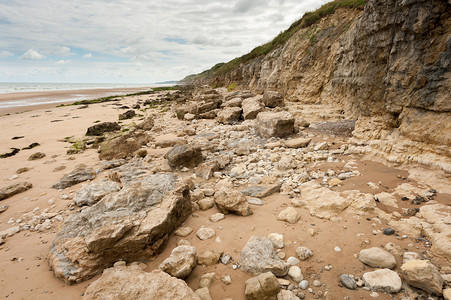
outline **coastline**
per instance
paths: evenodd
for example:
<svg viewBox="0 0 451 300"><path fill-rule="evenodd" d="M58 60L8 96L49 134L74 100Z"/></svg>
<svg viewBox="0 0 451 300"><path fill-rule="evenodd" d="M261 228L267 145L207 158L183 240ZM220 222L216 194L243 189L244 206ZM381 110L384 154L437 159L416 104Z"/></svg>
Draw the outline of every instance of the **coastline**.
<svg viewBox="0 0 451 300"><path fill-rule="evenodd" d="M101 89L60 90L36 92L26 92L16 93L0 94L0 117L9 114L21 113L27 111L50 108L53 108L61 104L65 104L83 100L88 100L115 95L119 96L134 93L146 91L152 88L150 87L123 88Z"/></svg>

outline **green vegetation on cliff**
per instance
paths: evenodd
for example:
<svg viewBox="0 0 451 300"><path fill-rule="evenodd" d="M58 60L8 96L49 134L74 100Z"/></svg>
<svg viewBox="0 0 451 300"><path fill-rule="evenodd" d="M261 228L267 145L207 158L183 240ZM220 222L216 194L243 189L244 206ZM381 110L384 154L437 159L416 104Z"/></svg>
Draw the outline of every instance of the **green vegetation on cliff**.
<svg viewBox="0 0 451 300"><path fill-rule="evenodd" d="M210 69L199 74L195 74L185 77L182 81L187 82L191 82L197 79L205 76L225 74L233 70L241 64L248 62L256 58L267 54L278 47L283 45L299 30L310 26L316 23L325 17L334 13L338 8L362 8L367 0L335 0L325 4L318 9L312 12L306 12L301 19L295 22L286 30L282 32L271 41L255 48L250 52L240 57L238 57L226 63L218 63Z"/></svg>

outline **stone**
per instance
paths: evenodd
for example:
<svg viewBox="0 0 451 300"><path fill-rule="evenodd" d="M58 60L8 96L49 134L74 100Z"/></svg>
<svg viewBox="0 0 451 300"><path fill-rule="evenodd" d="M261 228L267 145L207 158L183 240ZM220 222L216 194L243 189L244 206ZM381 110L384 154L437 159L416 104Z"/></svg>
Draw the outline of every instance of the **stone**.
<svg viewBox="0 0 451 300"><path fill-rule="evenodd" d="M329 149L329 144L326 142L320 142L318 143L313 147L314 151L327 150Z"/></svg>
<svg viewBox="0 0 451 300"><path fill-rule="evenodd" d="M445 300L451 300L451 288L447 288L443 290L443 296Z"/></svg>
<svg viewBox="0 0 451 300"><path fill-rule="evenodd" d="M341 274L339 277L340 281L343 285L344 286L349 289L353 290L357 289L357 285L355 279L347 274Z"/></svg>
<svg viewBox="0 0 451 300"><path fill-rule="evenodd" d="M235 154L240 156L249 155L251 151L250 148L249 142L245 139L243 139L238 142L238 143L235 150Z"/></svg>
<svg viewBox="0 0 451 300"><path fill-rule="evenodd" d="M211 161L205 162L201 164L195 168L195 172L197 176L206 180L207 180L213 177L214 173L215 172L219 170L219 163L215 160L216 161Z"/></svg>
<svg viewBox="0 0 451 300"><path fill-rule="evenodd" d="M294 139L286 140L284 144L286 148L303 148L308 146L312 139L310 138L296 138Z"/></svg>
<svg viewBox="0 0 451 300"><path fill-rule="evenodd" d="M297 296L291 291L282 289L277 295L277 300L298 300L301 299Z"/></svg>
<svg viewBox="0 0 451 300"><path fill-rule="evenodd" d="M384 229L383 234L385 235L389 235L387 236L392 235L395 233L395 230L393 229L394 228L388 227Z"/></svg>
<svg viewBox="0 0 451 300"><path fill-rule="evenodd" d="M203 287L209 288L213 282L214 281L215 273L207 273L203 275L202 275L199 281L199 288L205 288Z"/></svg>
<svg viewBox="0 0 451 300"><path fill-rule="evenodd" d="M216 234L214 230L215 229L202 227L196 232L196 236L201 240L206 240L211 238L216 235Z"/></svg>
<svg viewBox="0 0 451 300"><path fill-rule="evenodd" d="M389 252L377 247L366 249L361 250L359 254L359 260L368 265L372 267L378 268L382 268L393 269L396 265L396 260L394 256Z"/></svg>
<svg viewBox="0 0 451 300"><path fill-rule="evenodd" d="M217 115L217 121L224 124L228 124L232 122L237 121L240 119L242 110L240 107L229 107L222 109Z"/></svg>
<svg viewBox="0 0 451 300"><path fill-rule="evenodd" d="M296 253L300 260L303 261L304 261L313 256L313 251L309 249L306 247L301 246L296 249Z"/></svg>
<svg viewBox="0 0 451 300"><path fill-rule="evenodd" d="M280 249L284 247L284 238L282 234L274 233L272 233L268 235L269 240L270 239L274 246Z"/></svg>
<svg viewBox="0 0 451 300"><path fill-rule="evenodd" d="M38 160L43 158L47 155L45 153L41 152L37 152L29 156L28 160L31 161Z"/></svg>
<svg viewBox="0 0 451 300"><path fill-rule="evenodd" d="M195 291L195 292L200 299L203 300L212 300L209 290L207 287L203 287L205 288L200 288Z"/></svg>
<svg viewBox="0 0 451 300"><path fill-rule="evenodd" d="M188 185L172 174L162 174L158 173L130 183L118 192L109 194L92 206L85 209L79 213L73 214L67 217L60 232L56 236L51 247L49 257L49 264L56 276L70 284L82 282L102 272L102 270L120 259L129 262L146 260L162 251L171 233L184 222L191 212L191 204Z"/></svg>
<svg viewBox="0 0 451 300"><path fill-rule="evenodd" d="M198 258L198 263L199 265L210 266L220 263L219 262L221 255L222 257L223 251L217 250L209 250L199 253Z"/></svg>
<svg viewBox="0 0 451 300"><path fill-rule="evenodd" d="M2 213L6 211L9 207L8 205L0 205L0 213Z"/></svg>
<svg viewBox="0 0 451 300"><path fill-rule="evenodd" d="M407 283L412 286L423 290L434 295L441 296L442 294L443 285L444 281L437 267L433 265L430 261L426 260L411 260L404 263L401 267L402 275Z"/></svg>
<svg viewBox="0 0 451 300"><path fill-rule="evenodd" d="M26 191L32 188L33 186L31 183L27 182L20 182L4 187L0 189L0 200L2 200L6 199L15 195Z"/></svg>
<svg viewBox="0 0 451 300"><path fill-rule="evenodd" d="M249 204L258 206L262 206L263 204L262 200L258 198L248 198L247 200Z"/></svg>
<svg viewBox="0 0 451 300"><path fill-rule="evenodd" d="M106 132L110 132L117 131L121 129L121 126L116 122L104 122L92 126L87 129L86 135L89 136L100 136L104 134Z"/></svg>
<svg viewBox="0 0 451 300"><path fill-rule="evenodd" d="M342 181L341 180L337 178L334 178L330 180L329 181L328 183L330 187L333 187L338 186L342 184Z"/></svg>
<svg viewBox="0 0 451 300"><path fill-rule="evenodd" d="M225 265L226 265L230 262L232 258L231 256L227 254L223 254L220 259L221 263Z"/></svg>
<svg viewBox="0 0 451 300"><path fill-rule="evenodd" d="M396 272L388 269L380 269L375 271L364 273L362 277L366 287L373 291L379 292L394 293L398 293L401 289L402 282L401 279Z"/></svg>
<svg viewBox="0 0 451 300"><path fill-rule="evenodd" d="M136 126L139 129L146 131L151 131L154 126L154 122L155 116L149 116L141 123Z"/></svg>
<svg viewBox="0 0 451 300"><path fill-rule="evenodd" d="M177 247L173 249L169 257L162 262L159 266L159 268L170 275L178 278L183 279L189 275L196 265L198 259L197 255L197 251L195 247L182 245Z"/></svg>
<svg viewBox="0 0 451 300"><path fill-rule="evenodd" d="M280 259L278 257L274 249L273 243L268 238L262 237L252 236L244 247L241 252L240 263L241 268L252 275L256 275L268 271L279 277L285 276L288 271L288 266Z"/></svg>
<svg viewBox="0 0 451 300"><path fill-rule="evenodd" d="M199 205L200 210L205 211L210 209L214 207L215 203L214 199L212 198L205 198L198 201L197 200L198 207Z"/></svg>
<svg viewBox="0 0 451 300"><path fill-rule="evenodd" d="M192 147L187 145L176 145L166 153L165 157L172 168L179 167L187 167L191 168L195 167L200 164L203 160L201 149L196 147Z"/></svg>
<svg viewBox="0 0 451 300"><path fill-rule="evenodd" d="M166 148L172 147L176 145L183 145L187 144L187 143L186 139L182 138L176 138L172 139L165 139L155 142L155 147Z"/></svg>
<svg viewBox="0 0 451 300"><path fill-rule="evenodd" d="M125 299L144 300L151 299L172 300L176 299L197 300L201 300L184 281L171 276L160 270L155 270L151 272L146 272L136 265L132 265L106 269L100 278L89 285L84 294L84 299L94 300L97 299Z"/></svg>
<svg viewBox="0 0 451 300"><path fill-rule="evenodd" d="M233 98L225 102L220 106L222 107L241 107L243 99L238 97L237 98Z"/></svg>
<svg viewBox="0 0 451 300"><path fill-rule="evenodd" d="M283 111L279 112L260 112L257 116L257 130L263 138L277 137L281 137L289 135L293 132L294 124L295 119L293 117L290 113Z"/></svg>
<svg viewBox="0 0 451 300"><path fill-rule="evenodd" d="M221 280L224 284L229 285L233 282L232 281L231 276L227 275L223 277L222 276Z"/></svg>
<svg viewBox="0 0 451 300"><path fill-rule="evenodd" d="M252 211L248 204L247 199L245 195L239 191L235 190L221 189L214 194L214 199L219 209L222 213L227 214L232 213L241 216L248 216L252 214Z"/></svg>
<svg viewBox="0 0 451 300"><path fill-rule="evenodd" d="M138 150L134 152L133 156L137 156L142 158L146 157L148 153L147 149L138 149Z"/></svg>
<svg viewBox="0 0 451 300"><path fill-rule="evenodd" d="M284 101L283 97L279 92L275 91L265 91L261 100L262 103L266 106L272 108L279 107L284 105Z"/></svg>
<svg viewBox="0 0 451 300"><path fill-rule="evenodd" d="M297 283L301 282L304 278L300 267L296 266L290 266L289 270L288 271L288 276L289 276Z"/></svg>
<svg viewBox="0 0 451 300"><path fill-rule="evenodd" d="M192 233L193 231L193 229L189 227L180 227L175 231L175 235L183 237L185 237Z"/></svg>
<svg viewBox="0 0 451 300"><path fill-rule="evenodd" d="M300 260L292 256L290 256L287 260L287 264L293 266L294 266L300 263Z"/></svg>
<svg viewBox="0 0 451 300"><path fill-rule="evenodd" d="M141 148L141 145L137 139L132 137L129 135L116 135L118 136L113 136L109 138L100 145L99 152L99 160L108 160L125 159L132 156L137 150Z"/></svg>
<svg viewBox="0 0 451 300"><path fill-rule="evenodd" d="M303 289L301 290L306 290L308 288L309 284L307 280L302 280L299 284L299 288Z"/></svg>
<svg viewBox="0 0 451 300"><path fill-rule="evenodd" d="M404 252L403 255L403 263L404 265L407 261L414 260L415 260L419 259L419 254L415 252Z"/></svg>
<svg viewBox="0 0 451 300"><path fill-rule="evenodd" d="M224 214L220 213L215 213L217 214L214 214L209 217L210 221L215 222L217 222L224 219L225 218Z"/></svg>
<svg viewBox="0 0 451 300"><path fill-rule="evenodd" d="M86 205L91 206L101 200L105 195L116 192L120 190L120 186L115 182L106 179L102 179L102 180L98 182L94 182L87 185L78 190L75 197L75 201L76 205L81 206Z"/></svg>
<svg viewBox="0 0 451 300"><path fill-rule="evenodd" d="M299 219L300 217L298 214L298 213L295 208L291 207L289 207L284 210L280 212L277 218L277 220L279 220L287 222L291 224L295 224Z"/></svg>
<svg viewBox="0 0 451 300"><path fill-rule="evenodd" d="M27 172L31 170L32 169L27 167L23 167L18 169L17 169L16 173L19 174L21 174Z"/></svg>
<svg viewBox="0 0 451 300"><path fill-rule="evenodd" d="M129 110L125 112L126 113L119 114L119 120L131 119L132 118L136 115L136 112L133 110Z"/></svg>
<svg viewBox="0 0 451 300"><path fill-rule="evenodd" d="M259 275L255 277L248 279L245 283L245 294L248 300L264 300L276 295L280 291L280 287L276 277L271 272L267 272Z"/></svg>
<svg viewBox="0 0 451 300"><path fill-rule="evenodd" d="M62 179L52 186L52 188L59 189L63 189L74 185L88 180L93 180L96 176L96 175L93 169L88 167L87 166L82 164L78 166L73 170L69 173L65 175Z"/></svg>
<svg viewBox="0 0 451 300"><path fill-rule="evenodd" d="M242 115L244 120L251 120L256 118L259 113L263 111L264 107L260 100L262 96L259 95L243 100L242 105Z"/></svg>
<svg viewBox="0 0 451 300"><path fill-rule="evenodd" d="M280 186L276 184L272 185L264 186L261 185L255 186L250 186L246 188L241 190L241 192L245 195L250 197L263 198L271 195L280 191Z"/></svg>

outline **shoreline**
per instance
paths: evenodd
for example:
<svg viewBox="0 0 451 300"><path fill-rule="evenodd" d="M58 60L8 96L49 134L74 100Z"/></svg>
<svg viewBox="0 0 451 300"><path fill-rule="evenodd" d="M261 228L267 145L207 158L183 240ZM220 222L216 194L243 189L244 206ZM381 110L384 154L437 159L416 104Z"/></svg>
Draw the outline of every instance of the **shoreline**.
<svg viewBox="0 0 451 300"><path fill-rule="evenodd" d="M120 96L149 90L152 87L148 87L101 89L62 90L35 92L24 92L16 93L0 94L0 116L11 114L15 114L39 109L54 108L61 104L66 104L84 100L90 100L115 95Z"/></svg>

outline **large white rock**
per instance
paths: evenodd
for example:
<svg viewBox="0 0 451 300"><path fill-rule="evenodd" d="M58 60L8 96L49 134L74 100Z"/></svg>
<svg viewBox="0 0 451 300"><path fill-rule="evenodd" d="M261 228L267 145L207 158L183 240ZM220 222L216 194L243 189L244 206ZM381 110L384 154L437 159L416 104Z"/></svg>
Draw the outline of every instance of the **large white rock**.
<svg viewBox="0 0 451 300"><path fill-rule="evenodd" d="M396 293L400 291L402 283L401 279L397 273L391 270L387 269L381 269L371 272L364 273L362 277L366 287L370 288L372 291L376 291L392 293Z"/></svg>
<svg viewBox="0 0 451 300"><path fill-rule="evenodd" d="M379 268L384 268L393 269L396 265L396 260L394 256L390 253L382 249L377 247L366 249L361 250L359 256L360 261L372 267Z"/></svg>
<svg viewBox="0 0 451 300"><path fill-rule="evenodd" d="M290 134L293 132L294 124L295 119L290 113L285 111L279 112L260 112L257 116L257 129L260 134L263 138L276 137L282 137Z"/></svg>
<svg viewBox="0 0 451 300"><path fill-rule="evenodd" d="M401 266L402 274L406 282L410 285L416 287L425 291L439 296L442 295L442 290L444 281L437 267L433 265L430 261L426 260L410 260L405 263Z"/></svg>
<svg viewBox="0 0 451 300"><path fill-rule="evenodd" d="M195 247L191 246L182 245L177 247L172 250L171 255L160 264L159 268L172 276L182 279L189 275L197 263L197 251Z"/></svg>
<svg viewBox="0 0 451 300"><path fill-rule="evenodd" d="M279 220L287 222L291 224L292 224L296 223L299 219L300 217L298 214L298 213L295 208L291 207L289 207L284 210L280 212L277 218Z"/></svg>

